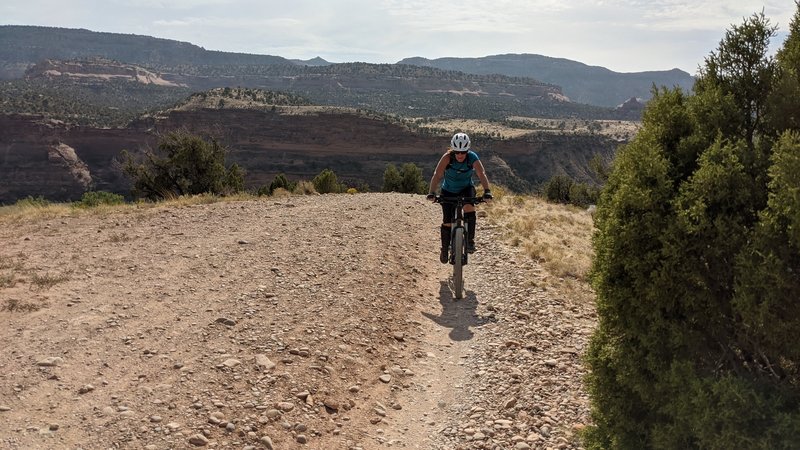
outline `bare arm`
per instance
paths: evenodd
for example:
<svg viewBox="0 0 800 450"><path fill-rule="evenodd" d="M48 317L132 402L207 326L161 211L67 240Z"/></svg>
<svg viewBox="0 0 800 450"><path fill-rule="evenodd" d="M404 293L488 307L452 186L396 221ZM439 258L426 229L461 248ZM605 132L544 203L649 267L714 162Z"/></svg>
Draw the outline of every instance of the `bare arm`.
<svg viewBox="0 0 800 450"><path fill-rule="evenodd" d="M486 191L490 190L490 186L488 178L485 172L484 167L481 161L477 160L473 165L473 166L483 188L485 192Z"/></svg>
<svg viewBox="0 0 800 450"><path fill-rule="evenodd" d="M446 168L449 162L449 153L445 153L441 158L436 167L433 175L431 179L430 184L429 192L434 193L438 190Z"/></svg>

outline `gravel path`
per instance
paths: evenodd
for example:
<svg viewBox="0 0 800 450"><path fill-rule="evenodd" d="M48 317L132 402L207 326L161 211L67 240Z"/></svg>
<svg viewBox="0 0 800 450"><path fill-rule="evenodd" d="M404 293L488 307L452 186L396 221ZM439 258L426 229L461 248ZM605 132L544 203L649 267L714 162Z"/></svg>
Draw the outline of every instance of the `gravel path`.
<svg viewBox="0 0 800 450"><path fill-rule="evenodd" d="M559 293L539 267L500 240L500 232L479 220L478 250L465 272L467 296L454 301L447 282L450 267L438 263L438 208L418 196L395 194L362 194L290 198L136 210L125 213L56 218L2 226L0 241L0 345L0 447L15 449L50 448L260 448L371 449L375 448L472 449L578 448L573 434L588 422L588 403L580 381L584 373L580 359L595 321L593 309Z"/></svg>

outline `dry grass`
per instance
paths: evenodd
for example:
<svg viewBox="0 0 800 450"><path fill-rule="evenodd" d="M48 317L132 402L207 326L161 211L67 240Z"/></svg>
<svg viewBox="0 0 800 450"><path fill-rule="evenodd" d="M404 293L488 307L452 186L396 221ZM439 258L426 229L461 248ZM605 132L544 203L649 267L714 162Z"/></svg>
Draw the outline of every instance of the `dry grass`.
<svg viewBox="0 0 800 450"><path fill-rule="evenodd" d="M14 272L10 272L8 273L0 273L0 288L4 288L13 287L16 283Z"/></svg>
<svg viewBox="0 0 800 450"><path fill-rule="evenodd" d="M593 229L592 217L585 209L564 205L551 204L537 197L512 195L508 194L498 198L487 207L488 221L505 229L505 237L512 245L521 247L527 255L541 264L552 277L570 291L587 299L591 294L588 279L592 256L591 236Z"/></svg>
<svg viewBox="0 0 800 450"><path fill-rule="evenodd" d="M288 197L293 195L293 194L284 188L277 188L272 192L272 197L277 198L283 198Z"/></svg>
<svg viewBox="0 0 800 450"><path fill-rule="evenodd" d="M76 214L75 208L71 208L68 204L49 204L44 206L40 206L27 204L13 204L15 205L4 206L0 207L0 223L5 223L9 224L55 218L68 216Z"/></svg>
<svg viewBox="0 0 800 450"><path fill-rule="evenodd" d="M4 311L15 312L29 312L36 311L40 309L46 305L39 303L27 302L23 300L15 299L5 299L3 303L0 307L0 310Z"/></svg>
<svg viewBox="0 0 800 450"><path fill-rule="evenodd" d="M41 290L50 288L59 283L64 282L69 280L69 273L62 274L58 274L52 275L46 272L43 276L36 273L33 273L30 278L31 288Z"/></svg>
<svg viewBox="0 0 800 450"><path fill-rule="evenodd" d="M118 243L127 242L133 240L133 237L130 236L125 233L112 233L109 237L108 241L114 243Z"/></svg>
<svg viewBox="0 0 800 450"><path fill-rule="evenodd" d="M25 255L18 255L17 257L0 255L0 281L0 288L8 288L16 286L16 274L24 270L24 263Z"/></svg>
<svg viewBox="0 0 800 450"><path fill-rule="evenodd" d="M222 197L208 194L174 197L158 202L141 201L137 202L112 205L104 204L89 208L79 208L69 203L55 203L39 204L28 202L20 202L16 204L5 206L0 206L0 225L6 224L10 225L64 217L104 216L109 214L122 213L134 213L145 209L160 208L182 207L194 205L230 201L240 201L257 199L259 197L246 193Z"/></svg>
<svg viewBox="0 0 800 450"><path fill-rule="evenodd" d="M41 290L48 289L59 283L70 280L71 269L61 274L52 274L48 273L40 274L36 272L34 268L26 267L24 261L25 255L9 256L4 256L0 255L0 284L0 288L10 288L15 286L18 281L29 283L30 289L35 290Z"/></svg>
<svg viewBox="0 0 800 450"><path fill-rule="evenodd" d="M0 270L10 269L17 270L17 271L22 270L24 266L23 259L25 259L25 255L19 254L16 259L12 256L6 256L0 255Z"/></svg>

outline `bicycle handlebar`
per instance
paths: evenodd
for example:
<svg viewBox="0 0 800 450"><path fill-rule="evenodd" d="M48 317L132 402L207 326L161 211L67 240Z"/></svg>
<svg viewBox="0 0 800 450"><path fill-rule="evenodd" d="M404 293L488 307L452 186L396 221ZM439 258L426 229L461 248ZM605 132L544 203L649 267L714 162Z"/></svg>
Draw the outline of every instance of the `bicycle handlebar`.
<svg viewBox="0 0 800 450"><path fill-rule="evenodd" d="M460 202L466 204L474 204L486 202L483 197L465 197L457 196L453 197L435 196L435 203L449 203L456 204Z"/></svg>

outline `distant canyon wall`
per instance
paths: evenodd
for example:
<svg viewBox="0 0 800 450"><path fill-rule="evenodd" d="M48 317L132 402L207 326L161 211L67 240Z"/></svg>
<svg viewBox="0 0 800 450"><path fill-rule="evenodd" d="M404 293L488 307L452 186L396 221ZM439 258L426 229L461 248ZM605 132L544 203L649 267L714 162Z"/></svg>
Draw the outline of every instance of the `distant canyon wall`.
<svg viewBox="0 0 800 450"><path fill-rule="evenodd" d="M326 168L333 170L341 180L352 186L368 185L373 192L381 189L387 164L413 163L421 167L427 179L449 142L449 136L436 136L419 133L381 119L346 113L284 114L274 111L223 109L218 110L174 111L167 116L140 120L126 128L110 129L70 126L35 116L0 115L0 204L9 204L28 196L41 196L53 201L76 201L88 190L102 190L129 195L130 183L120 170L118 160L123 149L135 152L156 148L159 135L180 129L205 136L212 136L229 150L228 163L236 162L246 170L247 188L255 188L269 184L279 172L293 180L310 179ZM556 173L564 173L584 182L591 179L588 162L596 152L611 159L618 143L598 136L582 135L534 135L517 139L503 140L475 138L475 146L483 159L492 182L524 190L540 184Z"/></svg>

